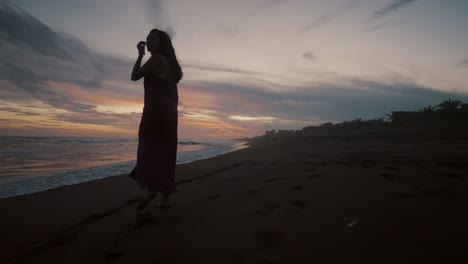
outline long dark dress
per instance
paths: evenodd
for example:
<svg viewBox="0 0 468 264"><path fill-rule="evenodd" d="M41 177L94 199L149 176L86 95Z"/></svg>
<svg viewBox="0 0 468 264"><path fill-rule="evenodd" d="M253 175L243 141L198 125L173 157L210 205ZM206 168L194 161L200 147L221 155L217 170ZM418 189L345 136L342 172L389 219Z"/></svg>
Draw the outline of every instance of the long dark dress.
<svg viewBox="0 0 468 264"><path fill-rule="evenodd" d="M151 74L144 77L144 107L139 129L139 139L137 155L137 165L132 173L142 189L147 188L151 191L156 191L165 194L169 194L176 191L175 176L175 167L176 163L178 136L177 138L178 115L177 104L178 106L178 93L176 84L166 79Z"/></svg>

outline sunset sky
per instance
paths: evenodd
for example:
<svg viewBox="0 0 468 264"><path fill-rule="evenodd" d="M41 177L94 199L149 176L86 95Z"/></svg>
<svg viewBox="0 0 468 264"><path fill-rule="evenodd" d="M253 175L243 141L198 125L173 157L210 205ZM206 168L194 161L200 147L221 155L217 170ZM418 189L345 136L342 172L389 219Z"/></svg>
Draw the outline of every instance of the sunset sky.
<svg viewBox="0 0 468 264"><path fill-rule="evenodd" d="M179 85L179 139L227 139L263 134L268 129L298 129L308 125L362 118L379 118L393 110L417 110L428 105L435 105L450 97L468 102L468 0L330 0L326 1L298 0L159 0L86 0L74 1L52 0L0 0L0 135L115 137L136 137L143 104L143 83L130 81L130 75L137 52L135 45L155 26L170 33L185 76Z"/></svg>

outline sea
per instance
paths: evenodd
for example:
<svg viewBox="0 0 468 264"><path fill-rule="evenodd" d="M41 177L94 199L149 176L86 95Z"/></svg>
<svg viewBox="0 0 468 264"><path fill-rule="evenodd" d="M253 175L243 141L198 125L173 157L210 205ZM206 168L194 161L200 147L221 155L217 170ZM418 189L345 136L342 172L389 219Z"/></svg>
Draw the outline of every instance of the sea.
<svg viewBox="0 0 468 264"><path fill-rule="evenodd" d="M15 196L38 192L67 185L71 185L107 177L129 173L135 165L138 139L83 138L71 137L40 137L2 136L0 140L0 199ZM186 163L213 157L244 148L248 147L247 143L239 140L211 141L195 140L182 140L178 142L177 164Z"/></svg>

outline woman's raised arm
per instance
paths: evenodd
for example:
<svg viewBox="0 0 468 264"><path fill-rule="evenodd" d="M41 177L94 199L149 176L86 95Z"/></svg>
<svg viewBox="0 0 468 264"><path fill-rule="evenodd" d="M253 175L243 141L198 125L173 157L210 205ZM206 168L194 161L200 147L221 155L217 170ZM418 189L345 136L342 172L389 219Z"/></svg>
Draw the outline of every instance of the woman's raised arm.
<svg viewBox="0 0 468 264"><path fill-rule="evenodd" d="M141 53L138 57L136 62L132 71L131 78L132 81L137 81L143 77L147 74L154 70L154 64L152 58L150 58L142 67L141 64L143 56Z"/></svg>

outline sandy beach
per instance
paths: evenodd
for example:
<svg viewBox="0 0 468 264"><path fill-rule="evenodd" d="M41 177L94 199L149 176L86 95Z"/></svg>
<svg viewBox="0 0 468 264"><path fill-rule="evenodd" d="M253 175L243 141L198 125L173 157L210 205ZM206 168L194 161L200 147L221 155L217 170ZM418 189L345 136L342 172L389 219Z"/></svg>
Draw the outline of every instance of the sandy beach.
<svg viewBox="0 0 468 264"><path fill-rule="evenodd" d="M382 0L291 1L271 0L241 1L173 1L151 0L123 1L64 1L0 0L0 264L329 264L429 264L468 264L468 0L450 1ZM161 195L151 201L157 191L172 195L169 200ZM154 193L143 192L139 186L145 186Z"/></svg>
<svg viewBox="0 0 468 264"><path fill-rule="evenodd" d="M142 193L127 174L33 194L0 200L1 263L467 263L468 247L466 240L468 233L468 139L461 137L420 137L417 132L413 137L403 137L397 140L386 137L332 136L297 137L253 140L251 147L213 158L177 166L178 191L173 197L173 207L168 209L154 208L161 196L138 215L135 209Z"/></svg>

